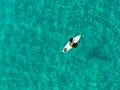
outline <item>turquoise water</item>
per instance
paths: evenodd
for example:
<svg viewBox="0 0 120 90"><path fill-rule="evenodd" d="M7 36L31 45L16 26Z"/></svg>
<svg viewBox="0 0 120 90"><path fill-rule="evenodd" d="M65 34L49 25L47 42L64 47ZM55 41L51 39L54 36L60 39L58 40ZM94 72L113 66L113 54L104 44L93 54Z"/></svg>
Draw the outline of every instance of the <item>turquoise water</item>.
<svg viewBox="0 0 120 90"><path fill-rule="evenodd" d="M0 0L0 90L120 90L120 0L59 0ZM62 54L61 51L69 39L74 36L79 34L82 36L79 44L77 48L70 50L67 54Z"/></svg>

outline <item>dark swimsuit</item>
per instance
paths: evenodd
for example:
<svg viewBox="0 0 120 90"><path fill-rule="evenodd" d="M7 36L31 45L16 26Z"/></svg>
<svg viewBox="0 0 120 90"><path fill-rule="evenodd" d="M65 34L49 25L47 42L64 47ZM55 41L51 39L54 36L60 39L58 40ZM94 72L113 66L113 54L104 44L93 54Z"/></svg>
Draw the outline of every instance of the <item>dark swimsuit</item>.
<svg viewBox="0 0 120 90"><path fill-rule="evenodd" d="M78 43L74 43L73 46L75 49L78 45Z"/></svg>

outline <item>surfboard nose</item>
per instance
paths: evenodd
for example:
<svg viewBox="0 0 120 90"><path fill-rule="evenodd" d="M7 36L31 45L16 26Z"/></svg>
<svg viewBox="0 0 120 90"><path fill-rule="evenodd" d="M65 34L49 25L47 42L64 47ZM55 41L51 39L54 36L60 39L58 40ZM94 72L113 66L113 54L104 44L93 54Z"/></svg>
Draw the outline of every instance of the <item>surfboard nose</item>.
<svg viewBox="0 0 120 90"><path fill-rule="evenodd" d="M80 37L81 37L81 35L77 35Z"/></svg>

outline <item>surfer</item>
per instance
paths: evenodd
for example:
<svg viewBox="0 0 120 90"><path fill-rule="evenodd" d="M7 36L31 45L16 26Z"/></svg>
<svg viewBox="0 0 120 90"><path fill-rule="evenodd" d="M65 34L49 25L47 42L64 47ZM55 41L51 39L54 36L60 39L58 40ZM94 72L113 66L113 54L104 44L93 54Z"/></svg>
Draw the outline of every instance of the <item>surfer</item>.
<svg viewBox="0 0 120 90"><path fill-rule="evenodd" d="M78 42L76 43L73 42L73 38L70 38L69 41L69 45L72 47L76 48L78 46ZM64 52L68 51L67 50L67 48L64 48Z"/></svg>
<svg viewBox="0 0 120 90"><path fill-rule="evenodd" d="M64 53L68 52L68 51L74 47L75 49L77 47L79 42L78 42L81 36L82 35L80 35L70 38L68 42L64 47L62 51Z"/></svg>
<svg viewBox="0 0 120 90"><path fill-rule="evenodd" d="M70 41L69 45L72 47L76 48L78 46L78 42L76 43L73 42L73 38L70 38L69 41Z"/></svg>

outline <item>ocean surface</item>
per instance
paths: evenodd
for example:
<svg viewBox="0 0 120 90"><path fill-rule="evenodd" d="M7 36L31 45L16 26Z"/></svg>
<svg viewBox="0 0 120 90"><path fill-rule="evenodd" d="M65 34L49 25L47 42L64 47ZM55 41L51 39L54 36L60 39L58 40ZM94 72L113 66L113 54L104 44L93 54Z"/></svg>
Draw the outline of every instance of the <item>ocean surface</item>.
<svg viewBox="0 0 120 90"><path fill-rule="evenodd" d="M0 0L0 90L120 90L120 0ZM81 34L80 42L77 48L71 49L68 53L62 54L62 50L70 38L75 36Z"/></svg>

